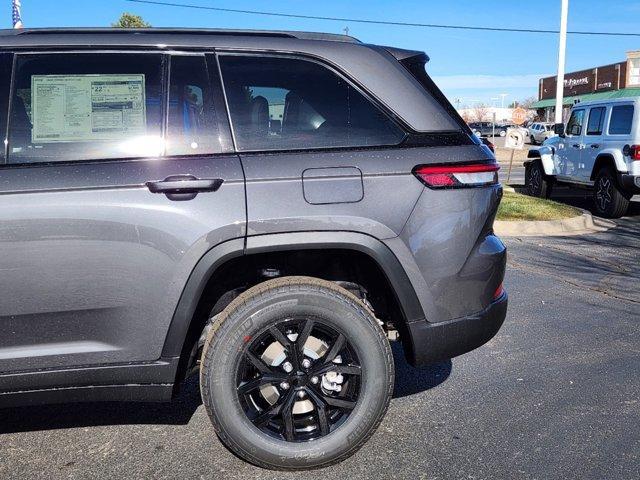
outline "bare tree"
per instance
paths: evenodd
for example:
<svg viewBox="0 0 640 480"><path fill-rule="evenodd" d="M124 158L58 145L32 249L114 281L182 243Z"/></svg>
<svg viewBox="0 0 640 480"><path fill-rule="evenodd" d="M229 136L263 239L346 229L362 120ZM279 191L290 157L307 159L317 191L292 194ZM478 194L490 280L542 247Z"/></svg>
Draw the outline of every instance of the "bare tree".
<svg viewBox="0 0 640 480"><path fill-rule="evenodd" d="M479 122L486 121L489 113L489 109L486 105L481 103L481 104L476 105L473 110L474 118L475 116L475 121Z"/></svg>
<svg viewBox="0 0 640 480"><path fill-rule="evenodd" d="M520 107L526 109L530 109L533 104L534 103L538 100L535 96L531 96L517 102L513 102L510 104L510 108Z"/></svg>
<svg viewBox="0 0 640 480"><path fill-rule="evenodd" d="M472 118L468 110L464 109L466 110L461 111L460 114L465 123L470 123L472 120Z"/></svg>

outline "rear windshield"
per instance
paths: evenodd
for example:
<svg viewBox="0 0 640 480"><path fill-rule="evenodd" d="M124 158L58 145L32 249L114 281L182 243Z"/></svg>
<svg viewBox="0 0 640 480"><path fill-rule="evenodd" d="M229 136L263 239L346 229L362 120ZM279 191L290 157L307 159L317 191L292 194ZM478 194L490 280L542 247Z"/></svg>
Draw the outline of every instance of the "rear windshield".
<svg viewBox="0 0 640 480"><path fill-rule="evenodd" d="M630 134L631 132L632 121L634 112L634 105L621 105L612 107L608 133L612 135L619 135Z"/></svg>

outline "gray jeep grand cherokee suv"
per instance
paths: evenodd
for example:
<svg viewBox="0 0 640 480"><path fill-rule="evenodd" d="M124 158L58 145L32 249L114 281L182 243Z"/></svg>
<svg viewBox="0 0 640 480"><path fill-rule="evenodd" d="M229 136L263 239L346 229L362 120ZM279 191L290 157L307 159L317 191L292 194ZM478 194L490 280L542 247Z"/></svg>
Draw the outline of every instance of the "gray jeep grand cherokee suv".
<svg viewBox="0 0 640 480"><path fill-rule="evenodd" d="M0 128L6 133L0 168L0 406L101 400L170 401L187 375L199 373L203 402L220 439L241 458L268 468L300 469L331 464L349 456L371 436L385 413L393 391L394 365L388 338L398 333L409 363L422 366L465 353L491 339L506 318L507 296L502 288L506 250L491 228L501 195L494 156L473 135L425 72L426 54L361 43L350 37L309 33L179 30L57 30L0 31Z"/></svg>

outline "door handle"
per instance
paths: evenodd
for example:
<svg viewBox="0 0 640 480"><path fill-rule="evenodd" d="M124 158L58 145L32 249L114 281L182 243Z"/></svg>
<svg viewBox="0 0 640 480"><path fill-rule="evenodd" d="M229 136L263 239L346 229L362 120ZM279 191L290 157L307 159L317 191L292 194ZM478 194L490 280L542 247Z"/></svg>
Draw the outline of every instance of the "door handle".
<svg viewBox="0 0 640 480"><path fill-rule="evenodd" d="M600 148L600 145L598 144L592 144L589 146L593 149L597 149Z"/></svg>
<svg viewBox="0 0 640 480"><path fill-rule="evenodd" d="M225 180L219 178L209 179L199 179L192 175L172 175L160 181L150 181L145 184L151 193L161 193L166 194L169 199L174 200L189 200L194 198L199 192L216 192Z"/></svg>

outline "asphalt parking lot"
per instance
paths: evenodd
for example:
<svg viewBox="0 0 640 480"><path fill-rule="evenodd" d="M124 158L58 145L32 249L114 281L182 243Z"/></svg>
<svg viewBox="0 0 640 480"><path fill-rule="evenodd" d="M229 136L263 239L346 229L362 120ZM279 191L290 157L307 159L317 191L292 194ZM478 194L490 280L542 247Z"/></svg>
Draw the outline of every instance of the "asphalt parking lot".
<svg viewBox="0 0 640 480"><path fill-rule="evenodd" d="M506 239L510 252L506 285L510 295L509 315L500 333L484 347L451 361L418 370L407 366L396 344L397 384L389 412L377 433L356 455L338 465L317 471L293 474L261 470L239 460L221 445L211 428L199 398L197 383L191 381L172 405L113 403L51 406L0 410L0 479L116 478L315 479L403 478L420 479L640 479L640 398L640 203L635 202L629 216L616 222L616 229L580 237Z"/></svg>

